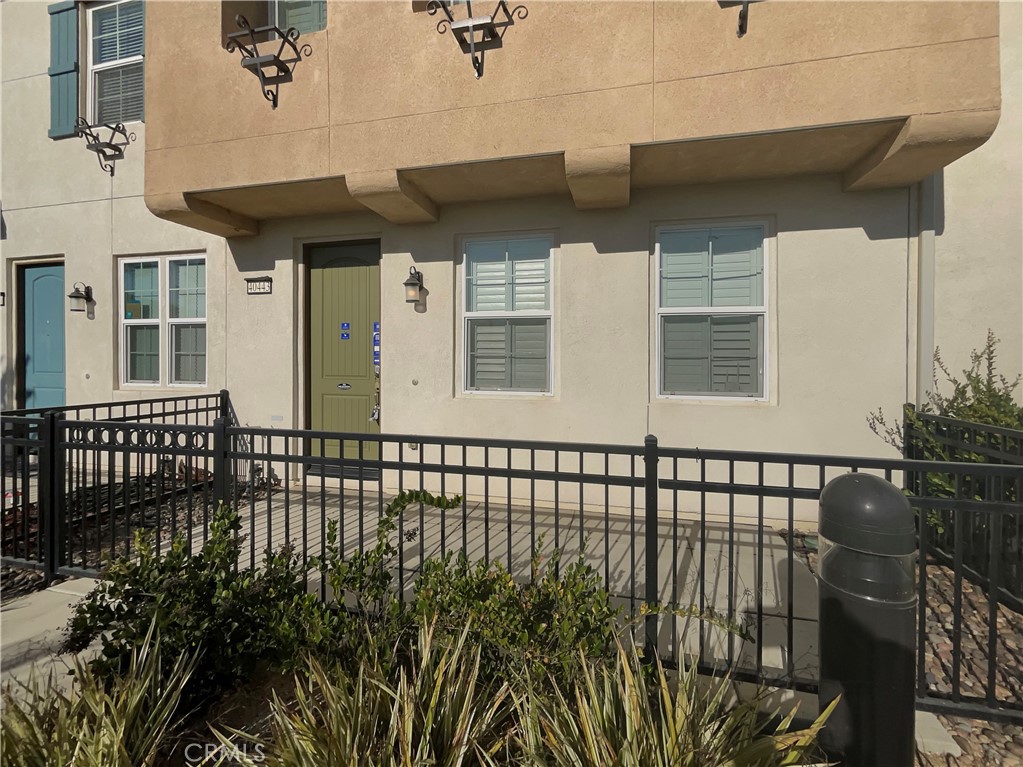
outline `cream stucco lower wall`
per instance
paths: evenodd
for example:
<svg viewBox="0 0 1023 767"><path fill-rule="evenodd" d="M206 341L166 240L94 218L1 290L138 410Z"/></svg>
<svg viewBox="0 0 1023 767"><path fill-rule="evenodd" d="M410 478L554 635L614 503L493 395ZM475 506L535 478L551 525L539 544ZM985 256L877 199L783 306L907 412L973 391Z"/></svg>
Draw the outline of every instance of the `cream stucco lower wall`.
<svg viewBox="0 0 1023 767"><path fill-rule="evenodd" d="M242 419L260 425L303 426L304 359L302 354L301 257L303 243L379 237L382 251L382 427L385 432L634 443L654 432L664 445L855 454L884 453L884 445L866 428L866 414L879 406L895 411L907 397L908 190L845 194L837 177L652 190L635 194L629 209L580 213L566 197L445 207L439 224L397 227L370 216L297 219L265 223L260 237L230 241L227 271L228 386ZM731 221L764 220L773 236L768 241L769 321L769 398L765 402L666 400L655 396L656 358L652 296L653 242L658 224ZM554 239L554 387L549 396L462 393L459 288L462 238L483 233L548 232ZM404 302L402 284L412 263L423 272L428 295L424 312ZM244 276L273 275L272 296L246 296Z"/></svg>
<svg viewBox="0 0 1023 767"><path fill-rule="evenodd" d="M969 352L983 346L987 329L992 329L1001 341L999 348L999 369L1010 379L1023 372L1023 5L1016 0L1005 0L1000 4L1002 108L998 127L989 142L944 170L938 187L939 207L936 223L935 254L934 340L951 370L956 374L969 365ZM1023 385L1016 392L1023 403Z"/></svg>

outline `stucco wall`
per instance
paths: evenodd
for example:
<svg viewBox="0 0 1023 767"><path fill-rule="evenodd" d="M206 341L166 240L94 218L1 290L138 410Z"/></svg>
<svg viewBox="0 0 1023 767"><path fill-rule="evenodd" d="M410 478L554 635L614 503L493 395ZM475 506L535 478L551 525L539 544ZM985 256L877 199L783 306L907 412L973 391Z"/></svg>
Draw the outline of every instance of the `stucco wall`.
<svg viewBox="0 0 1023 767"><path fill-rule="evenodd" d="M1010 379L1023 372L1023 54L1023 5L1013 0L1001 2L1001 71L1003 108L998 126L992 138L977 150L944 169L940 216L935 244L935 340L946 363L957 376L969 363L969 351L982 347L988 327L999 337L999 369ZM1023 403L1023 386L1016 393Z"/></svg>
<svg viewBox="0 0 1023 767"><path fill-rule="evenodd" d="M840 125L891 126L862 147L862 136L835 139L813 159L812 173L849 171L848 184L862 188L899 187L923 177L986 139L997 116L998 10L994 2L771 2L750 10L750 32L740 40L735 34L738 10L702 0L602 3L538 0L506 33L502 47L487 54L485 76L478 81L450 34L437 35L437 16L413 12L409 2L329 2L326 29L301 36L312 52L297 65L293 82L282 85L278 109L270 109L256 82L222 46L223 9L216 1L151 3L147 11L147 83L152 96L146 178L147 202L161 215L218 233L254 233L257 216L242 198L221 197L215 209L196 210L184 196L279 183L331 178L373 209L360 175L586 150L756 135ZM714 176L717 157L672 176L667 183L705 183ZM634 187L657 183L639 173L633 179ZM344 194L336 210L360 204ZM441 185L444 194L460 188L450 181ZM522 185L514 196L530 196L529 185Z"/></svg>
<svg viewBox="0 0 1023 767"><path fill-rule="evenodd" d="M137 135L112 178L103 171L81 138L49 140L49 19L46 3L29 0L13 0L0 4L0 32L3 40L2 63L2 179L0 189L7 237L0 244L6 305L3 310L3 405L10 408L15 403L14 372L16 349L16 265L43 260L64 260L67 293L76 281L93 286L94 303L86 314L72 314L65 309L66 398L69 403L141 398L193 391L218 390L224 385L224 302L217 299L224 291L224 240L161 220L150 213L142 200L146 125L135 123L127 127ZM121 256L163 255L178 252L205 252L207 256L208 324L208 387L201 389L120 388L117 367L117 259Z"/></svg>
<svg viewBox="0 0 1023 767"><path fill-rule="evenodd" d="M907 395L907 190L844 194L836 176L789 181L651 190L636 194L629 209L611 212L579 212L567 197L449 207L437 224L398 227L370 216L320 217L266 223L260 236L229 241L227 280L228 385L243 420L261 425L302 426L300 263L303 242L379 236L382 249L382 430L389 432L638 443L651 431L666 445L860 454L885 452L883 444L866 428L865 415L880 405L894 411ZM651 269L654 228L659 223L731 220L765 220L776 235L768 242L770 370L769 402L662 400L654 394L655 359ZM462 393L458 304L462 236L517 231L550 231L557 246L554 264L554 388L550 397ZM429 294L423 314L404 302L402 284L413 262L422 271ZM274 276L273 296L245 296L244 277L267 273Z"/></svg>

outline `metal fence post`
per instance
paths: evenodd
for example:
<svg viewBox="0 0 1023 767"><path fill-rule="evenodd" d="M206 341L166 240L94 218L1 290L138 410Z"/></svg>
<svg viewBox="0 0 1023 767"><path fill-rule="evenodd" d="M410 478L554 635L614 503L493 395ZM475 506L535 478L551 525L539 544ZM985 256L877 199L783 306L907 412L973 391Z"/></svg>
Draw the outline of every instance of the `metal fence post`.
<svg viewBox="0 0 1023 767"><path fill-rule="evenodd" d="M916 615L915 570L917 551L915 516L908 500L896 486L877 476L853 472L830 481L820 495L819 632L820 666L819 702L822 709L841 695L821 737L821 744L830 757L838 757L846 767L913 767L915 756L915 725Z"/></svg>
<svg viewBox="0 0 1023 767"><path fill-rule="evenodd" d="M646 579L645 602L649 609L660 603L658 569L658 443L655 435L647 435L644 440L645 488L645 559ZM654 611L645 617L645 640L647 657L652 661L657 650L658 616Z"/></svg>
<svg viewBox="0 0 1023 767"><path fill-rule="evenodd" d="M64 527L65 500L62 485L64 460L60 444L62 414L58 410L44 413L40 436L38 485L37 489L38 505L38 526L37 535L43 536L43 558L45 580L49 584L58 577L59 569L65 564L63 560L65 549L62 538Z"/></svg>
<svg viewBox="0 0 1023 767"><path fill-rule="evenodd" d="M222 417L214 420L213 441L213 500L219 505L228 503L230 499L228 489L228 448L226 431L228 420Z"/></svg>
<svg viewBox="0 0 1023 767"><path fill-rule="evenodd" d="M219 395L219 418L223 419L229 423L231 420L231 411L229 390L225 389L221 389Z"/></svg>

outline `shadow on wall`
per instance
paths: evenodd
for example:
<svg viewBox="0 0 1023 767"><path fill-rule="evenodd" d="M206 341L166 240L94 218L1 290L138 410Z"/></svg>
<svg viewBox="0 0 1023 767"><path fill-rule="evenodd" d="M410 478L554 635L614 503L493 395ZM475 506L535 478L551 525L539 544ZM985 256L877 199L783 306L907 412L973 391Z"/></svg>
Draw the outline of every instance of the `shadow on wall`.
<svg viewBox="0 0 1023 767"><path fill-rule="evenodd" d="M578 211L569 195L456 204L442 207L438 223L400 225L394 235L388 234L396 228L373 213L262 221L260 236L230 239L227 246L239 272L256 274L295 260L290 245L303 233L303 220L311 237L324 238L335 232L340 240L350 232L385 231L384 240L398 241L397 249L410 250L414 264L459 261L454 247L458 236L510 231L556 231L561 244L591 243L600 255L638 252L651 248L652 226L660 222L773 217L778 232L862 230L870 241L905 239L909 233L908 188L845 193L839 176L795 178L789 187L784 179L634 190L629 208ZM934 232L939 236L944 230L944 195L943 172L934 174ZM287 249L268 247L268 239L279 240Z"/></svg>

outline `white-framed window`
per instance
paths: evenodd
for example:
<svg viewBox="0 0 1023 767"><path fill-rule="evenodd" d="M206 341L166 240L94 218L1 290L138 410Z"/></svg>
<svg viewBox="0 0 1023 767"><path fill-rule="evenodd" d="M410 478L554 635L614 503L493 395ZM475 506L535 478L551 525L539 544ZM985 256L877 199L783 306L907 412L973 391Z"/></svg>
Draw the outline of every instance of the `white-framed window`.
<svg viewBox="0 0 1023 767"><path fill-rule="evenodd" d="M268 0L269 6L269 23L285 31L291 27L295 27L301 34L305 34L322 30L326 28L327 0Z"/></svg>
<svg viewBox="0 0 1023 767"><path fill-rule="evenodd" d="M87 93L87 110L91 124L115 124L144 120L144 63L145 13L143 0L117 0L112 2L87 6L88 66Z"/></svg>
<svg viewBox="0 0 1023 767"><path fill-rule="evenodd" d="M464 242L463 319L464 391L469 392L494 391L501 392L550 393L552 377L552 263L553 241L549 236L525 236L510 238L469 239Z"/></svg>
<svg viewBox="0 0 1023 767"><path fill-rule="evenodd" d="M131 386L168 386L179 385L202 386L206 384L206 282L205 257L193 255L123 259L120 268L120 317L121 384Z"/></svg>
<svg viewBox="0 0 1023 767"><path fill-rule="evenodd" d="M766 227L762 224L738 224L732 225L661 227L657 229L656 256L656 316L658 347L658 395L663 396L765 398L767 300L765 273Z"/></svg>

